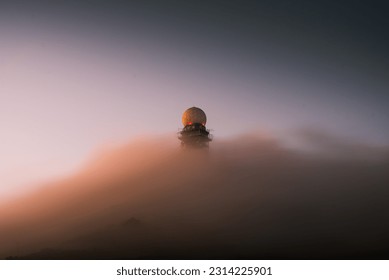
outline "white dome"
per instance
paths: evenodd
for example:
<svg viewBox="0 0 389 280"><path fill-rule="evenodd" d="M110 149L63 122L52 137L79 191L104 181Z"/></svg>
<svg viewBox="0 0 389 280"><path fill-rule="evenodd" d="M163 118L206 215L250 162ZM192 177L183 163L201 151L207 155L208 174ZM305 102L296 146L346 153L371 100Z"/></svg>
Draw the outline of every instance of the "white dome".
<svg viewBox="0 0 389 280"><path fill-rule="evenodd" d="M194 124L201 124L205 126L206 122L206 115L204 111L199 108L195 107L191 107L184 112L182 118L182 122L184 126Z"/></svg>

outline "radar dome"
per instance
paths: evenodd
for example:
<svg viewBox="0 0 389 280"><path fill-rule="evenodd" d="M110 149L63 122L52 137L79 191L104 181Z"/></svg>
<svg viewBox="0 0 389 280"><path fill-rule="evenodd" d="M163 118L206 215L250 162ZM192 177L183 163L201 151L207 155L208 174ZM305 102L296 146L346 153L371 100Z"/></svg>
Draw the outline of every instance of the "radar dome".
<svg viewBox="0 0 389 280"><path fill-rule="evenodd" d="M193 124L198 123L196 124L201 124L205 126L206 122L206 115L204 111L199 108L195 107L191 107L184 112L182 118L182 122L184 126Z"/></svg>

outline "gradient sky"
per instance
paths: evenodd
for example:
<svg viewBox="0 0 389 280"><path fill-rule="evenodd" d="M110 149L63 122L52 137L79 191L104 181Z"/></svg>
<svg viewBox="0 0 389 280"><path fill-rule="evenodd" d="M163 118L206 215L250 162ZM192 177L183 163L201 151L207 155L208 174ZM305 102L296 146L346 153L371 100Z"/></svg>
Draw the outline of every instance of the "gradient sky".
<svg viewBox="0 0 389 280"><path fill-rule="evenodd" d="M325 131L372 145L387 145L389 141L389 76L389 32L388 8L383 2L361 1L149 1L17 1L0 1L0 197L4 197L25 186L76 171L96 149L111 143L120 143L140 135L174 134L181 125L181 114L187 107L198 106L208 114L208 125L217 139L255 131L263 131L289 139L295 130L306 128Z"/></svg>

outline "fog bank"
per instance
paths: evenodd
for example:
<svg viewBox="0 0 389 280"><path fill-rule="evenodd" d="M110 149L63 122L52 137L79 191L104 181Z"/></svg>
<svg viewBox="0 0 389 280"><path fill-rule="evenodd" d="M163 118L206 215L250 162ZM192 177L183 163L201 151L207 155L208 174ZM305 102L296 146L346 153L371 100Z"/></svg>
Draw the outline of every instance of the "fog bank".
<svg viewBox="0 0 389 280"><path fill-rule="evenodd" d="M205 258L285 258L289 259L310 258L387 258L389 250L387 239L389 235L389 211L387 203L389 180L389 149L372 147L342 141L330 135L319 137L314 132L302 134L319 148L320 152L303 152L285 148L275 139L254 135L242 135L234 139L212 142L209 152L180 150L176 142L165 139L155 140L150 137L141 138L126 145L94 155L88 164L74 176L44 185L35 192L0 206L0 257L36 259L132 259Z"/></svg>

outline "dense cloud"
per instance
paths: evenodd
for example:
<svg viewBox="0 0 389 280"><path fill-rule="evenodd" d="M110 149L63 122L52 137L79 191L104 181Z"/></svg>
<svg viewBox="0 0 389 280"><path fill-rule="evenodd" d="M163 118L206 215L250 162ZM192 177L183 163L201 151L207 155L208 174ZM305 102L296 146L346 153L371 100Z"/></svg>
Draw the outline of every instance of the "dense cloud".
<svg viewBox="0 0 389 280"><path fill-rule="evenodd" d="M39 191L0 206L0 257L77 259L82 258L162 258L343 258L388 258L388 248L386 240L389 235L389 211L387 203L389 180L389 156L387 148L374 148L337 139L329 135L318 136L316 132L305 132L300 135L315 146L319 152L301 152L285 148L274 139L249 135L244 135L230 141L214 141L209 153L200 151L183 151L176 148L177 144L165 139L157 141L146 138L139 139L122 147L96 155L82 171L70 178L42 186Z"/></svg>

